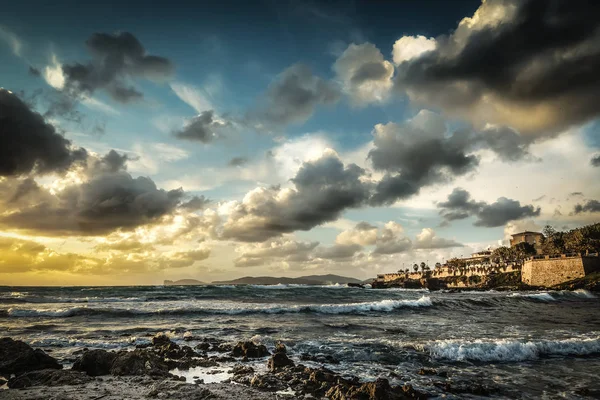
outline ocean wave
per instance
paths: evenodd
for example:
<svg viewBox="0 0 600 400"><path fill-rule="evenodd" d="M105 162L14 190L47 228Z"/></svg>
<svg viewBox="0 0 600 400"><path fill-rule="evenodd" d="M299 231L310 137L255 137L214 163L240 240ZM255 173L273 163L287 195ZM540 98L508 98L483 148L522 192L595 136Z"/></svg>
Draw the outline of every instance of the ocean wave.
<svg viewBox="0 0 600 400"><path fill-rule="evenodd" d="M547 302L550 301L556 301L556 297L555 299L550 293L546 292L542 292L540 293L529 293L525 294L521 293L513 293L508 297L521 297L533 299Z"/></svg>
<svg viewBox="0 0 600 400"><path fill-rule="evenodd" d="M512 339L467 341L463 340L442 340L415 347L418 349L429 353L432 358L456 361L503 362L534 360L542 357L555 356L582 356L600 353L600 336L588 338L573 338L558 340L525 341Z"/></svg>
<svg viewBox="0 0 600 400"><path fill-rule="evenodd" d="M234 305L228 308L181 307L168 309L152 309L112 308L76 307L57 309L33 309L13 308L3 311L8 317L68 317L101 315L124 316L172 314L178 315L197 314L228 314L232 315L241 314L269 314L300 313L345 314L375 312L389 312L399 308L424 307L433 306L430 297L425 296L414 300L383 300L374 302L331 304L317 304L282 306L278 306L263 304L254 304ZM1 315L3 310L0 310Z"/></svg>

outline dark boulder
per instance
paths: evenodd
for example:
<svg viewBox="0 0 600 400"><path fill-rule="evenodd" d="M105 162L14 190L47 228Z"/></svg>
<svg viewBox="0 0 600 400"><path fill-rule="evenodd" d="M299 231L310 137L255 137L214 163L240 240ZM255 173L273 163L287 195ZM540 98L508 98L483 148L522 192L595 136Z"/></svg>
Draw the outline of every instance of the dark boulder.
<svg viewBox="0 0 600 400"><path fill-rule="evenodd" d="M152 345L156 347L160 347L170 344L168 343L172 343L168 336L162 333L160 333L155 335L152 339Z"/></svg>
<svg viewBox="0 0 600 400"><path fill-rule="evenodd" d="M51 386L74 385L86 384L94 379L82 372L69 370L45 369L25 373L9 380L8 387L12 389L18 389L33 386Z"/></svg>
<svg viewBox="0 0 600 400"><path fill-rule="evenodd" d="M276 352L268 361L267 366L270 371L273 372L288 366L293 366L294 362L288 358L284 352Z"/></svg>
<svg viewBox="0 0 600 400"><path fill-rule="evenodd" d="M115 359L116 359L117 355L116 353L103 350L92 350L83 353L81 357L77 359L73 365L72 369L76 371L81 371L91 376L98 376L110 374L111 368Z"/></svg>
<svg viewBox="0 0 600 400"><path fill-rule="evenodd" d="M270 355L269 351L267 350L266 346L262 345L257 345L249 340L244 342L238 342L235 346L232 351L233 356L238 357L257 358L261 358Z"/></svg>
<svg viewBox="0 0 600 400"><path fill-rule="evenodd" d="M285 390L288 386L276 377L270 374L264 374L262 375L255 375L250 381L250 386L265 390L274 391Z"/></svg>
<svg viewBox="0 0 600 400"><path fill-rule="evenodd" d="M158 377L166 377L170 376L169 371L169 366L164 360L154 353L137 349L132 351L122 351L118 353L111 367L110 373L117 376L128 375L148 375Z"/></svg>
<svg viewBox="0 0 600 400"><path fill-rule="evenodd" d="M7 338L0 338L0 374L8 375L13 374L18 375L26 372L45 369L62 369L62 365L60 365L56 359L48 355L40 349L34 349L22 341L15 340Z"/></svg>

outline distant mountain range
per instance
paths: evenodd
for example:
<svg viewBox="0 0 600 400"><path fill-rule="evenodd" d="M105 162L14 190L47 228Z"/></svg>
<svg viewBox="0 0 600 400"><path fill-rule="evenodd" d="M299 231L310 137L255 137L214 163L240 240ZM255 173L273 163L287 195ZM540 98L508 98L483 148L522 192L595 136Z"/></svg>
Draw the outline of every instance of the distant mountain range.
<svg viewBox="0 0 600 400"><path fill-rule="evenodd" d="M244 277L232 280L224 281L215 281L210 284L218 285L240 285L249 284L262 285L291 284L318 285L357 283L355 284L364 283L361 280L353 278L330 274L326 275L312 275L295 278L283 277L270 277L266 276L256 277ZM176 281L165 280L163 285L203 285L207 283L192 279L184 279Z"/></svg>

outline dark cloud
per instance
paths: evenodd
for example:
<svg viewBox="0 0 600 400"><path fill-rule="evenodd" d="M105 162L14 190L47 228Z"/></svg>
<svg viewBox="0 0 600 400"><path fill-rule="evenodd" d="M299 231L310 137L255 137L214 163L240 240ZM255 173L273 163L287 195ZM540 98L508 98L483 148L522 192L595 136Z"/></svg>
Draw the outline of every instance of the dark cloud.
<svg viewBox="0 0 600 400"><path fill-rule="evenodd" d="M283 126L293 123L305 122L312 114L317 106L335 104L340 98L339 88L334 84L313 75L311 70L307 65L297 64L286 69L270 84L263 100L263 104L256 110L249 113L248 117L258 128L265 128Z"/></svg>
<svg viewBox="0 0 600 400"><path fill-rule="evenodd" d="M41 115L31 110L29 106L11 92L0 88L0 176L12 176L28 174L43 174L55 172L61 173L70 168L73 163L85 160L87 156L86 150L79 148L74 148L69 140L60 135L52 125L46 122Z"/></svg>
<svg viewBox="0 0 600 400"><path fill-rule="evenodd" d="M596 73L600 68L600 2L560 0L489 0L482 3L473 18L463 20L452 34L437 38L436 48L399 64L396 84L401 90L406 91L411 99L419 103L440 107L451 114L464 116L477 123L491 122L515 127L519 131L538 136L551 134L566 127L592 119L600 115L600 76Z"/></svg>
<svg viewBox="0 0 600 400"><path fill-rule="evenodd" d="M323 223L336 220L345 209L362 206L369 198L369 186L363 183L360 178L364 175L364 170L354 164L345 166L335 154L327 154L317 160L304 163L292 181L295 185L294 189L266 188L258 188L248 193L242 202L237 204L233 209L223 228L223 238L245 241L260 241L298 230L309 230Z"/></svg>
<svg viewBox="0 0 600 400"><path fill-rule="evenodd" d="M369 152L369 157L375 169L387 173L377 185L371 201L372 205L390 204L398 200L408 198L419 193L422 187L445 182L474 170L478 163L478 158L467 153L471 145L468 135L460 132L455 133L451 136L445 136L446 128L444 119L433 112L421 111L416 117L402 124L376 125L374 132L374 149Z"/></svg>
<svg viewBox="0 0 600 400"><path fill-rule="evenodd" d="M241 166L242 166L248 163L248 159L245 157L234 157L228 162L228 166L236 167Z"/></svg>
<svg viewBox="0 0 600 400"><path fill-rule="evenodd" d="M489 227L495 227L502 226L511 221L517 220L529 217L535 217L540 215L541 209L530 205L521 206L519 201L510 199L503 197L498 198L496 202L489 204L485 202L479 202L472 200L470 195L466 190L459 188L455 188L449 196L447 201L438 203L438 208L440 208L440 214L446 222L454 220L464 219L470 216L477 216L474 226Z"/></svg>
<svg viewBox="0 0 600 400"><path fill-rule="evenodd" d="M205 209L211 202L211 200L207 198L203 195L199 196L194 196L189 200L185 202L180 205L180 208L186 209L190 211L196 211Z"/></svg>
<svg viewBox="0 0 600 400"><path fill-rule="evenodd" d="M198 141L204 143L208 143L221 137L223 133L223 129L231 125L229 122L217 120L212 109L204 112L188 121L184 127L181 130L174 132L174 136L178 138L193 141Z"/></svg>
<svg viewBox="0 0 600 400"><path fill-rule="evenodd" d="M0 226L53 235L93 235L104 234L120 228L127 229L157 221L161 217L174 211L184 194L181 190L166 191L158 188L151 179L144 177L134 178L124 171L99 174L80 184L72 185L53 195L45 189L35 185L29 185L27 199L21 192L26 181L14 189L4 188L8 195L8 199L18 195L20 200L12 205L4 204L5 211L0 218Z"/></svg>
<svg viewBox="0 0 600 400"><path fill-rule="evenodd" d="M508 222L529 217L536 217L540 215L541 209L530 205L521 206L519 201L510 199L504 197L500 197L493 203L485 205L477 214L478 219L474 224L475 226L490 227L496 227L505 225Z"/></svg>
<svg viewBox="0 0 600 400"><path fill-rule="evenodd" d="M574 208L574 213L577 214L585 212L595 213L596 212L600 212L600 201L596 200L589 200L582 204L577 204Z"/></svg>
<svg viewBox="0 0 600 400"><path fill-rule="evenodd" d="M483 147L492 150L502 161L509 162L519 161L524 159L530 155L528 150L530 143L530 141L522 136L514 130L507 127L488 127L481 132L474 140L475 142L479 141Z"/></svg>
<svg viewBox="0 0 600 400"><path fill-rule="evenodd" d="M596 154L598 155L593 156L590 161L591 165L595 167L600 167L600 154Z"/></svg>
<svg viewBox="0 0 600 400"><path fill-rule="evenodd" d="M62 65L62 71L65 77L65 90L76 97L80 95L92 95L97 89L104 89L114 100L125 103L141 99L143 94L127 82L139 78L157 81L167 79L172 75L174 67L171 61L166 58L147 54L146 50L135 36L127 32L120 32L115 34L97 33L93 34L86 42L88 49L92 55L92 61L86 64L76 63Z"/></svg>

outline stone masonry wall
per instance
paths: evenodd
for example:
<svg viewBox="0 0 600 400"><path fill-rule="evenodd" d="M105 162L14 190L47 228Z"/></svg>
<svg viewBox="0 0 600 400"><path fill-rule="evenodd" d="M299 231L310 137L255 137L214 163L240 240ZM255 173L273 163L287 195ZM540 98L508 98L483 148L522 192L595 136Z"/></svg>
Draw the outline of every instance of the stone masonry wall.
<svg viewBox="0 0 600 400"><path fill-rule="evenodd" d="M523 283L534 286L552 286L575 279L584 277L587 274L600 269L600 258L596 256L588 257L584 256L566 257L564 256L559 258L537 258L526 260L523 266L521 279Z"/></svg>

